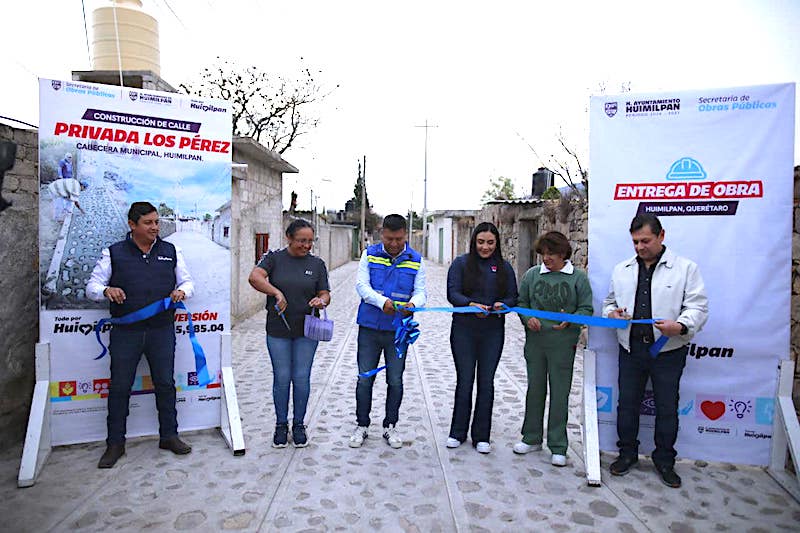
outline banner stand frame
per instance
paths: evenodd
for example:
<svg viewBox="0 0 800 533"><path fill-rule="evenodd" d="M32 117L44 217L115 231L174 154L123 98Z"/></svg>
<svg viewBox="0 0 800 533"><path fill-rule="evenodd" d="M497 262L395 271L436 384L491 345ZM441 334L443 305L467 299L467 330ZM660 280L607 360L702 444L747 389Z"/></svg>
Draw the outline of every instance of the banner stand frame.
<svg viewBox="0 0 800 533"><path fill-rule="evenodd" d="M19 488L31 487L35 484L52 450L51 432L50 428L51 418L49 401L50 387L50 342L38 342L35 349L35 375L36 379L17 483ZM218 428L224 440L235 456L245 455L245 447L233 372L231 364L231 333L220 334L221 373L220 424Z"/></svg>
<svg viewBox="0 0 800 533"><path fill-rule="evenodd" d="M19 488L29 487L34 485L40 473L52 450L52 446L50 426L49 391L50 381L50 342L38 342L35 347L35 375L36 379L20 467L17 484Z"/></svg>
<svg viewBox="0 0 800 533"><path fill-rule="evenodd" d="M601 476L598 419L597 414L596 369L596 354L593 350L583 349L583 379L582 402L582 417L583 457L586 470L586 479L589 486L601 487Z"/></svg>
<svg viewBox="0 0 800 533"><path fill-rule="evenodd" d="M246 451L243 434L232 365L231 333L225 332L220 335L221 374L220 423L219 430L234 456L244 455Z"/></svg>
<svg viewBox="0 0 800 533"><path fill-rule="evenodd" d="M770 457L770 463L766 470L770 476L800 503L800 425L792 398L792 389L795 365L794 361L787 359L782 359L779 363L778 385L775 401L775 410L773 422L772 443ZM786 470L787 452L790 454L795 467L796 472L794 476Z"/></svg>

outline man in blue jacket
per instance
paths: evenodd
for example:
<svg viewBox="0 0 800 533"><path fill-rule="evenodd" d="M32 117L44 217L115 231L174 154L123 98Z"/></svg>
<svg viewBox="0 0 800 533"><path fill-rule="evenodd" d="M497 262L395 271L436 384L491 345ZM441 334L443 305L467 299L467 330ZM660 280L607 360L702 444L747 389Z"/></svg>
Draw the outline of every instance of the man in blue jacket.
<svg viewBox="0 0 800 533"><path fill-rule="evenodd" d="M128 213L129 232L126 238L103 250L87 285L87 296L95 301L109 300L112 318L124 316L169 296L174 303L191 297L194 291L193 283L180 248L159 238L159 216L155 207L147 202L133 202ZM147 358L155 391L159 423L159 447L181 455L190 453L191 447L179 439L178 434L174 372L175 335L174 310L167 310L147 319L127 325L115 325L110 332L111 383L108 396L107 447L98 464L98 468L112 468L125 451L126 422L129 410L129 401L137 367L143 353Z"/></svg>
<svg viewBox="0 0 800 533"><path fill-rule="evenodd" d="M402 447L403 440L396 428L403 391L403 375L406 358L398 358L395 353L394 340L395 330L394 319L396 313L408 314L403 308L424 306L426 301L425 284L425 271L421 255L407 245L407 228L405 218L397 213L384 217L381 233L381 243L370 246L363 252L359 266L356 289L362 300L358 310L357 321L359 325L357 360L360 374L377 368L382 352L385 360L387 388L385 417L383 421L383 438L393 449ZM349 447L360 448L368 434L372 401L372 392L375 376L366 378L359 377L356 388L356 407L357 427L350 439Z"/></svg>

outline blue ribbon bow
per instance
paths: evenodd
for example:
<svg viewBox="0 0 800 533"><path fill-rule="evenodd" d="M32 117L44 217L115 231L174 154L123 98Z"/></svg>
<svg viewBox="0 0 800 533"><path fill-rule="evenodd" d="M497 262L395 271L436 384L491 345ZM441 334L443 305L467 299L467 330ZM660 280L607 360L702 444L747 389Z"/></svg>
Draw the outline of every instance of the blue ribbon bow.
<svg viewBox="0 0 800 533"><path fill-rule="evenodd" d="M113 325L125 325L135 323L152 317L162 312L172 309L182 309L186 311L189 324L189 335L194 354L197 377L199 386L206 386L211 382L203 349L196 337L190 312L183 302L173 302L170 297L166 297L129 314L119 317L102 318L94 328L97 340L103 350L94 360L98 360L105 356L108 351L100 336L104 324L109 323Z"/></svg>
<svg viewBox="0 0 800 533"><path fill-rule="evenodd" d="M398 313L392 322L395 327L395 334L394 345L397 359L402 359L407 353L408 347L416 341L420 334L419 327L419 323L413 320L413 316L409 316L403 317ZM365 372L359 373L359 377L366 378L372 377L387 367L385 365Z"/></svg>

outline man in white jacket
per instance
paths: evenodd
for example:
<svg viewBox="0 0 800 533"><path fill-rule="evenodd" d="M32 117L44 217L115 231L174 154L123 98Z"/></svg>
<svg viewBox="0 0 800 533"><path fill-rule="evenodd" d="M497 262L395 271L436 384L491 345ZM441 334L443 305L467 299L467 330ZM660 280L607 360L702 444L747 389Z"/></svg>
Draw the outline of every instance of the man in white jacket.
<svg viewBox="0 0 800 533"><path fill-rule="evenodd" d="M677 438L679 385L686 359L689 341L704 325L708 317L708 302L702 278L696 263L677 255L663 244L665 233L657 216L642 213L631 221L630 232L636 255L616 265L613 271L609 292L603 303L603 315L612 318L657 319L654 324L635 324L618 332L619 350L619 395L617 422L619 457L610 467L612 475L625 475L638 460L638 438L640 407L648 378L652 381L656 413L655 430L655 447L652 458L663 484L674 488L681 487L681 480L674 470L676 453L674 446ZM669 338L655 358L650 352L653 345L662 335Z"/></svg>

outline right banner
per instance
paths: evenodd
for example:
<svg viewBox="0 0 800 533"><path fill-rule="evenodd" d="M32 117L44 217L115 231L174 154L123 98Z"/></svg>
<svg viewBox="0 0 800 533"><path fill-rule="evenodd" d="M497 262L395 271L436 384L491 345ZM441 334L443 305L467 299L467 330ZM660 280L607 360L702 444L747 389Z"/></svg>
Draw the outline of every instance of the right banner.
<svg viewBox="0 0 800 533"><path fill-rule="evenodd" d="M698 264L709 300L709 318L703 330L692 339L680 387L678 457L759 465L768 464L779 359L789 358L792 249L795 84L784 84L652 94L603 95L591 98L589 208L589 275L594 295L595 314L600 313L615 265L636 255L629 231L630 221L638 212L658 215L665 232L664 246ZM591 327L588 347L597 353L597 398L601 450L617 450L618 348L616 330ZM653 450L654 402L649 383L640 410L640 453L649 454Z"/></svg>

